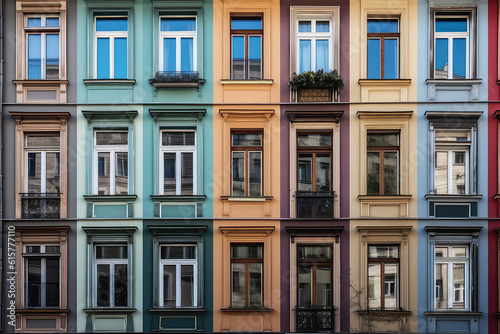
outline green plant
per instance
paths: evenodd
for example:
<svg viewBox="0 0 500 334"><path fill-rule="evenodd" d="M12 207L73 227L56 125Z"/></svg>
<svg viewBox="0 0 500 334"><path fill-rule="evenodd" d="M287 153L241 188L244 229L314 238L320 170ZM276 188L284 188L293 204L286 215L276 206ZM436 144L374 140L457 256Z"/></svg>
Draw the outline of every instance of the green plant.
<svg viewBox="0 0 500 334"><path fill-rule="evenodd" d="M292 91L296 91L300 88L309 87L307 88L322 87L331 87L335 90L340 91L344 88L344 82L342 77L338 74L337 69L329 72L324 72L322 68L317 71L305 71L300 74L292 73L292 78L289 82L289 87L290 85Z"/></svg>

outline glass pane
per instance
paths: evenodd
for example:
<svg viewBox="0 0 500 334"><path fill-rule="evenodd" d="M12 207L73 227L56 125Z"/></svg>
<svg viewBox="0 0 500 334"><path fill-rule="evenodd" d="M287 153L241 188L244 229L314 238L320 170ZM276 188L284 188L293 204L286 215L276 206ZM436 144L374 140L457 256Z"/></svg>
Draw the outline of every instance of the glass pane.
<svg viewBox="0 0 500 334"><path fill-rule="evenodd" d="M316 32L318 33L325 32L329 32L330 30L330 22L328 21L317 21L316 24Z"/></svg>
<svg viewBox="0 0 500 334"><path fill-rule="evenodd" d="M98 152L98 195L110 195L110 152Z"/></svg>
<svg viewBox="0 0 500 334"><path fill-rule="evenodd" d="M437 247L436 245L435 250L435 257L438 258L444 257L448 257L448 247Z"/></svg>
<svg viewBox="0 0 500 334"><path fill-rule="evenodd" d="M385 263L384 268L384 277L385 299L385 309L399 309L398 298L398 293L399 289L398 288L399 282L398 263Z"/></svg>
<svg viewBox="0 0 500 334"><path fill-rule="evenodd" d="M435 133L435 138L436 142L465 142L470 141L470 131L465 131L453 130L449 131L445 130L436 130Z"/></svg>
<svg viewBox="0 0 500 334"><path fill-rule="evenodd" d="M248 79L262 79L262 51L261 36L248 36L249 45L249 49L248 54L249 60Z"/></svg>
<svg viewBox="0 0 500 334"><path fill-rule="evenodd" d="M399 258L399 246L397 245L369 245L368 248L368 257L371 258Z"/></svg>
<svg viewBox="0 0 500 334"><path fill-rule="evenodd" d="M316 267L316 307L329 307L332 305L331 300L332 293L331 280L331 267Z"/></svg>
<svg viewBox="0 0 500 334"><path fill-rule="evenodd" d="M367 32L370 33L397 33L399 32L398 21L397 19L368 19L367 22Z"/></svg>
<svg viewBox="0 0 500 334"><path fill-rule="evenodd" d="M35 153L31 151L28 155L28 172L27 170L28 178L28 193L42 193L41 184L41 153L39 152Z"/></svg>
<svg viewBox="0 0 500 334"><path fill-rule="evenodd" d="M371 38L367 40L367 79L381 79L381 43L380 39L373 39Z"/></svg>
<svg viewBox="0 0 500 334"><path fill-rule="evenodd" d="M181 268L181 307L187 307L194 306L194 269L193 265L182 265Z"/></svg>
<svg viewBox="0 0 500 334"><path fill-rule="evenodd" d="M114 269L115 269L114 296L115 300L114 303L116 307L127 307L127 264L115 264Z"/></svg>
<svg viewBox="0 0 500 334"><path fill-rule="evenodd" d="M332 250L331 246L317 245L310 245L308 246L298 246L297 250L298 252L298 259L332 259Z"/></svg>
<svg viewBox="0 0 500 334"><path fill-rule="evenodd" d="M298 24L298 32L311 32L311 21L299 21Z"/></svg>
<svg viewBox="0 0 500 334"><path fill-rule="evenodd" d="M256 151L248 151L249 159L249 196L262 196L262 152Z"/></svg>
<svg viewBox="0 0 500 334"><path fill-rule="evenodd" d="M96 145L128 145L128 132L96 132Z"/></svg>
<svg viewBox="0 0 500 334"><path fill-rule="evenodd" d="M297 143L298 147L327 147L331 146L331 135L329 134L299 134L298 137Z"/></svg>
<svg viewBox="0 0 500 334"><path fill-rule="evenodd" d="M124 194L128 194L128 153L124 152L119 152L121 153L116 153L115 180L115 194L118 195Z"/></svg>
<svg viewBox="0 0 500 334"><path fill-rule="evenodd" d="M59 79L59 34L47 34L46 37L46 79Z"/></svg>
<svg viewBox="0 0 500 334"><path fill-rule="evenodd" d="M29 28L30 27L41 27L41 18L28 18L27 23Z"/></svg>
<svg viewBox="0 0 500 334"><path fill-rule="evenodd" d="M57 152L47 152L46 155L46 193L60 193L60 154Z"/></svg>
<svg viewBox="0 0 500 334"><path fill-rule="evenodd" d="M195 31L196 29L196 19L194 18L162 18L161 21L161 31Z"/></svg>
<svg viewBox="0 0 500 334"><path fill-rule="evenodd" d="M127 250L128 250L127 246L122 245L118 245L116 246L96 246L96 259L127 259L128 257Z"/></svg>
<svg viewBox="0 0 500 334"><path fill-rule="evenodd" d="M465 38L454 38L453 41L453 79L466 79L466 57L467 53L466 40Z"/></svg>
<svg viewBox="0 0 500 334"><path fill-rule="evenodd" d="M107 264L97 264L97 307L110 307L110 266Z"/></svg>
<svg viewBox="0 0 500 334"><path fill-rule="evenodd" d="M114 41L114 79L126 79L127 77L127 38L115 38Z"/></svg>
<svg viewBox="0 0 500 334"><path fill-rule="evenodd" d="M262 263L248 263L249 271L249 306L251 307L262 306Z"/></svg>
<svg viewBox="0 0 500 334"><path fill-rule="evenodd" d="M26 253L32 254L33 253L40 253L41 251L41 247L39 246L26 246Z"/></svg>
<svg viewBox="0 0 500 334"><path fill-rule="evenodd" d="M47 307L59 307L59 280L60 282L59 273L60 275L59 266L60 261L59 258L46 258L46 282L45 286L46 292L45 290L46 303L45 303Z"/></svg>
<svg viewBox="0 0 500 334"><path fill-rule="evenodd" d="M398 171L399 157L399 152L395 151L385 151L384 154L384 195L398 195L399 193Z"/></svg>
<svg viewBox="0 0 500 334"><path fill-rule="evenodd" d="M434 174L435 194L448 194L448 151L435 151L435 167Z"/></svg>
<svg viewBox="0 0 500 334"><path fill-rule="evenodd" d="M164 265L163 268L163 295L164 293L163 300L163 306L168 307L176 307L176 265Z"/></svg>
<svg viewBox="0 0 500 334"><path fill-rule="evenodd" d="M195 145L195 132L162 132L162 145L165 146L191 146Z"/></svg>
<svg viewBox="0 0 500 334"><path fill-rule="evenodd" d="M308 40L303 39L299 40L299 73L301 73L307 71L311 71L311 40Z"/></svg>
<svg viewBox="0 0 500 334"><path fill-rule="evenodd" d="M176 195L176 153L164 153L164 177L163 186L165 195Z"/></svg>
<svg viewBox="0 0 500 334"><path fill-rule="evenodd" d="M41 307L41 291L42 287L41 274L41 259L31 258L26 259L27 263L27 301L28 307Z"/></svg>
<svg viewBox="0 0 500 334"><path fill-rule="evenodd" d="M263 259L262 255L263 247L260 245L232 245L231 248L231 259Z"/></svg>
<svg viewBox="0 0 500 334"><path fill-rule="evenodd" d="M367 154L367 195L381 195L380 183L381 185L380 164L380 152L372 152L368 151Z"/></svg>
<svg viewBox="0 0 500 334"><path fill-rule="evenodd" d="M465 163L466 151L452 151L452 175L451 179L452 187L452 194L458 194L462 195L465 194L465 183L466 179L465 170Z"/></svg>
<svg viewBox="0 0 500 334"><path fill-rule="evenodd" d="M454 293L453 300L453 309L465 309L465 263L453 263L453 289Z"/></svg>
<svg viewBox="0 0 500 334"><path fill-rule="evenodd" d="M232 146L235 147L261 147L262 145L262 134L258 133L237 134L233 133L232 136Z"/></svg>
<svg viewBox="0 0 500 334"><path fill-rule="evenodd" d="M170 72L176 71L176 39L174 38L164 38L163 41L163 70L166 71L172 71Z"/></svg>
<svg viewBox="0 0 500 334"><path fill-rule="evenodd" d="M434 58L435 65L435 70L434 77L437 79L448 79L448 38L436 38L435 45L435 60Z"/></svg>
<svg viewBox="0 0 500 334"><path fill-rule="evenodd" d="M312 306L312 268L307 266L298 266L298 288L297 299L298 306L304 307L308 307Z"/></svg>
<svg viewBox="0 0 500 334"><path fill-rule="evenodd" d="M453 247L453 256L456 257L466 257L467 255L467 248L465 247Z"/></svg>
<svg viewBox="0 0 500 334"><path fill-rule="evenodd" d="M436 281L435 284L435 309L448 309L448 264L444 263L436 263L435 272Z"/></svg>
<svg viewBox="0 0 500 334"><path fill-rule="evenodd" d="M466 16L461 18L436 18L435 27L435 31L438 32L467 32L467 20Z"/></svg>
<svg viewBox="0 0 500 334"><path fill-rule="evenodd" d="M128 23L127 18L96 18L96 31L127 31L128 29Z"/></svg>
<svg viewBox="0 0 500 334"><path fill-rule="evenodd" d="M50 254L56 254L60 252L60 246L46 246L45 249L45 253Z"/></svg>
<svg viewBox="0 0 500 334"><path fill-rule="evenodd" d="M231 263L232 286L231 305L233 307L245 307L245 296L246 282L245 263Z"/></svg>
<svg viewBox="0 0 500 334"><path fill-rule="evenodd" d="M250 18L238 17L234 17L232 18L231 19L231 29L234 30L262 30L262 19L260 18Z"/></svg>
<svg viewBox="0 0 500 334"><path fill-rule="evenodd" d="M193 63L193 38L181 38L181 71L190 72L194 70Z"/></svg>
<svg viewBox="0 0 500 334"><path fill-rule="evenodd" d="M232 57L231 79L245 79L245 36L232 36Z"/></svg>
<svg viewBox="0 0 500 334"><path fill-rule="evenodd" d="M322 69L326 71L330 71L329 62L329 41L327 40L316 40L316 71L320 69Z"/></svg>
<svg viewBox="0 0 500 334"><path fill-rule="evenodd" d="M313 191L312 176L312 154L298 154L298 191Z"/></svg>
<svg viewBox="0 0 500 334"><path fill-rule="evenodd" d="M42 147L46 148L50 147L59 148L60 144L60 138L59 133L48 133L44 134L40 134L42 135L34 134L30 134L26 136L26 146L31 148L38 147Z"/></svg>
<svg viewBox="0 0 500 334"><path fill-rule="evenodd" d="M42 72L41 74L42 69L41 56L42 58L41 51L41 34L29 34L28 37L28 79L42 79Z"/></svg>
<svg viewBox="0 0 500 334"><path fill-rule="evenodd" d="M181 195L193 195L193 171L194 167L193 163L193 153L181 153Z"/></svg>
<svg viewBox="0 0 500 334"><path fill-rule="evenodd" d="M389 39L387 37L384 41L384 79L398 79L398 39Z"/></svg>
<svg viewBox="0 0 500 334"><path fill-rule="evenodd" d="M49 27L59 27L59 18L46 18L46 26Z"/></svg>
<svg viewBox="0 0 500 334"><path fill-rule="evenodd" d="M110 38L98 38L97 41L97 79L110 79Z"/></svg>
<svg viewBox="0 0 500 334"><path fill-rule="evenodd" d="M399 134L397 133L368 133L367 136L367 146L370 147L380 147L395 146L399 146Z"/></svg>
<svg viewBox="0 0 500 334"><path fill-rule="evenodd" d="M319 155L319 153L316 157L316 191L320 192L323 191L330 191L330 176L331 172L330 165L331 161L330 159L330 155L325 154Z"/></svg>
<svg viewBox="0 0 500 334"><path fill-rule="evenodd" d="M382 308L381 293L381 263L368 263L368 303L369 308Z"/></svg>
<svg viewBox="0 0 500 334"><path fill-rule="evenodd" d="M245 196L245 152L233 152L232 159L232 196Z"/></svg>
<svg viewBox="0 0 500 334"><path fill-rule="evenodd" d="M196 246L162 246L161 249L161 259L195 259L196 257Z"/></svg>

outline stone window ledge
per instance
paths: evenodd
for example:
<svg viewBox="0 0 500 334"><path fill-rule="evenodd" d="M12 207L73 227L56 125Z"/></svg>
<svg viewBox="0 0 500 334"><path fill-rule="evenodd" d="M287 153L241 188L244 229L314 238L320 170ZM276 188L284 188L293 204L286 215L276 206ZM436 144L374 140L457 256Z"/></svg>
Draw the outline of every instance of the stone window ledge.
<svg viewBox="0 0 500 334"><path fill-rule="evenodd" d="M149 312L154 313L161 313L180 312L207 312L207 309L202 307L192 307L194 308L186 307L175 308L157 307L159 308L154 308L148 309Z"/></svg>
<svg viewBox="0 0 500 334"><path fill-rule="evenodd" d="M258 79L254 80L248 79L250 80L236 79L221 79L220 81L222 85L271 85L275 82L274 81L273 79Z"/></svg>
<svg viewBox="0 0 500 334"><path fill-rule="evenodd" d="M136 200L137 199L137 195L83 195L84 199L88 202L131 202Z"/></svg>
<svg viewBox="0 0 500 334"><path fill-rule="evenodd" d="M409 86L411 82L411 79L359 79L358 82L361 86Z"/></svg>
<svg viewBox="0 0 500 334"><path fill-rule="evenodd" d="M93 315L98 314L132 314L134 313L138 310L134 308L87 308L82 310L87 314Z"/></svg>
<svg viewBox="0 0 500 334"><path fill-rule="evenodd" d="M482 197L482 195L463 195L443 194L426 194L424 197L429 200L437 201L450 202L472 202L479 201Z"/></svg>
<svg viewBox="0 0 500 334"><path fill-rule="evenodd" d="M248 312L255 313L253 312L267 313L275 311L273 310L275 309L264 307L240 307L242 308L234 307L229 307L227 308L221 308L220 310L223 312Z"/></svg>
<svg viewBox="0 0 500 334"><path fill-rule="evenodd" d="M131 85L129 86L135 85L136 81L135 79L84 79L83 81L86 86L90 86L109 85Z"/></svg>
<svg viewBox="0 0 500 334"><path fill-rule="evenodd" d="M220 196L221 201L236 202L264 202L273 200L273 196Z"/></svg>

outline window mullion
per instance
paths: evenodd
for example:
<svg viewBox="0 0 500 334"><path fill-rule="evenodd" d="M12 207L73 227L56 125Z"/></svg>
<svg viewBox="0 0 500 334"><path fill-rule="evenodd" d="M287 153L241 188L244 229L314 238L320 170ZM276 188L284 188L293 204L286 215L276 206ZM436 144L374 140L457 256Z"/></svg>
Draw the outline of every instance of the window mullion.
<svg viewBox="0 0 500 334"><path fill-rule="evenodd" d="M181 151L177 151L176 154L176 176L175 174L176 182L176 195L181 195L182 188L181 187L182 173L182 169L181 171L182 165L181 158L182 156Z"/></svg>
<svg viewBox="0 0 500 334"><path fill-rule="evenodd" d="M181 70L181 38L182 37L178 36L176 38L176 71L180 72Z"/></svg>
<svg viewBox="0 0 500 334"><path fill-rule="evenodd" d="M115 195L116 175L116 153L114 150L110 150L110 170L109 174L110 178L110 195Z"/></svg>
<svg viewBox="0 0 500 334"><path fill-rule="evenodd" d="M114 60L114 43L115 36L110 36L109 39L109 44L110 42L109 48L110 54L109 65L110 63L109 70L110 70L109 77L110 79L114 79L114 65L115 67Z"/></svg>
<svg viewBox="0 0 500 334"><path fill-rule="evenodd" d="M453 187L452 186L452 171L453 167L452 162L453 151L452 150L448 150L447 153L447 160L448 158L447 165L447 186L448 190L447 192L448 194L452 194Z"/></svg>
<svg viewBox="0 0 500 334"><path fill-rule="evenodd" d="M116 263L112 262L109 264L110 268L110 284L109 303L110 307L114 307L115 305L115 297L114 292L115 284L115 264Z"/></svg>
<svg viewBox="0 0 500 334"><path fill-rule="evenodd" d="M451 36L449 36L448 39L448 71L447 76L448 74L448 79L453 79L453 42L454 38Z"/></svg>
<svg viewBox="0 0 500 334"><path fill-rule="evenodd" d="M40 33L41 37L41 79L46 79L46 60L47 62L46 55L46 46L47 38L46 40L47 34L45 33Z"/></svg>
<svg viewBox="0 0 500 334"><path fill-rule="evenodd" d="M451 262L447 262L448 264L448 269L447 267L448 275L447 280L448 300L448 308L453 310L454 293L453 266L453 262L449 261Z"/></svg>
<svg viewBox="0 0 500 334"><path fill-rule="evenodd" d="M46 151L41 151L41 171L40 180L41 184L40 191L42 193L46 193L46 171L47 173L46 166Z"/></svg>
<svg viewBox="0 0 500 334"><path fill-rule="evenodd" d="M46 272L46 258L41 258L41 295L40 306L42 307L46 307L46 298L47 294L46 291L47 287Z"/></svg>
<svg viewBox="0 0 500 334"><path fill-rule="evenodd" d="M311 71L317 71L316 65L316 37L312 37L310 38L311 42Z"/></svg>
<svg viewBox="0 0 500 334"><path fill-rule="evenodd" d="M177 263L176 264L176 307L180 307L181 305L181 281L182 283L181 276L181 263L179 262Z"/></svg>

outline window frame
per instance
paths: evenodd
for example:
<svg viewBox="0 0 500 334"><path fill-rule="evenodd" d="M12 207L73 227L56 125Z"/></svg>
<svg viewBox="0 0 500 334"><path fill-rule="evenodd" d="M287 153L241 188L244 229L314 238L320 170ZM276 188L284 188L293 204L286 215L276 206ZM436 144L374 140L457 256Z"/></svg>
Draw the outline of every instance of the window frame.
<svg viewBox="0 0 500 334"><path fill-rule="evenodd" d="M332 191L333 185L332 186L333 181L332 177L333 169L333 131L312 131L314 130L308 131L299 130L296 132L297 164L297 190L299 187L299 173L300 175L299 156L301 154L312 154L312 163L311 168L312 174L311 181L316 179L316 171L317 165L316 158L317 154L324 155L329 155L330 164L329 173L328 173L330 182L329 183L329 190L327 191ZM322 134L326 134L330 135L330 146L314 146L300 147L298 144L298 137L303 134L309 135ZM312 192L318 192L316 182L312 182Z"/></svg>
<svg viewBox="0 0 500 334"><path fill-rule="evenodd" d="M388 80L396 80L400 78L400 62L401 54L400 56L401 42L401 17L394 17L390 16L386 17L374 16L368 16L367 21L367 28L368 26L368 21L373 20L377 20L381 21L386 20L397 20L398 28L398 33L389 33L385 32L377 33L371 33L367 31L367 60L369 57L368 52L369 54L368 40L373 40L380 39L380 71L379 78L368 78L368 60L367 63L367 79L380 80L385 80L385 55L384 50L385 46L384 43L385 39L397 39L397 51L396 74L396 78L392 78Z"/></svg>
<svg viewBox="0 0 500 334"><path fill-rule="evenodd" d="M380 308L376 308L374 309L386 310L399 310L400 306L400 273L399 275L400 267L400 244L368 244L368 251L371 246L398 246L398 258L371 258L368 253L367 262L368 266L372 263L380 263L380 292L381 304ZM386 282L385 277L385 263L396 263L398 268L396 279L399 281L394 283L395 289L396 302L397 306L394 308L390 308L386 307L385 302L385 296L387 296L385 286ZM370 309L373 309L371 306ZM369 269L367 272L369 273ZM368 296L368 300L370 299Z"/></svg>
<svg viewBox="0 0 500 334"><path fill-rule="evenodd" d="M238 308L243 308L262 307L264 304L263 296L264 288L264 247L263 243L252 243L232 242L230 245L230 254L231 291L231 295L230 299L231 303L231 307ZM233 275L234 274L232 266L235 263L245 263L245 306L233 306L233 295L234 291L233 282L234 282ZM260 295L260 305L254 306L250 306L250 279L249 264L252 263L260 263L262 268L261 273L261 280L260 284L261 288ZM261 258L247 258L233 259L232 256L233 247L237 247L240 246L260 246L262 253Z"/></svg>
<svg viewBox="0 0 500 334"><path fill-rule="evenodd" d="M250 165L249 152L260 152L261 161L260 176L261 183L260 186L260 195L257 195L257 197L263 196L264 186L264 129L245 130L241 129L231 129L230 136L230 150L231 172L230 185L231 192L231 196L238 196L233 194L234 189L233 186L234 179L233 178L233 162L234 152L244 152L244 193L243 197L256 197L249 194L250 188L250 174L249 167ZM233 146L233 134L261 134L261 146Z"/></svg>
<svg viewBox="0 0 500 334"><path fill-rule="evenodd" d="M435 26L436 18L449 17L449 18L466 17L468 21L467 26L468 31L466 38L466 73L465 78L461 78L457 80L476 79L477 77L477 7L445 8L430 7L430 49L429 53L430 59L429 79L437 79L435 73L435 55L436 49L435 44L437 38L448 38L448 61L453 58L453 48L451 40L455 37L466 36L462 33L435 33ZM448 78L443 80L453 80L453 67L452 70L448 70Z"/></svg>
<svg viewBox="0 0 500 334"><path fill-rule="evenodd" d="M381 130L367 130L367 138L370 133L385 134L397 134L399 146L368 146L368 141L366 146L367 158L367 164L368 162L368 152L379 152L380 162L380 184L379 182L380 194L368 194L368 181L366 192L369 196L385 196L385 183L384 178L385 174L384 155L385 152L397 152L397 174L396 172L397 180L397 193L389 196L400 195L401 183L400 179L401 171L401 152L401 131ZM368 163L367 165L367 181L368 179Z"/></svg>
<svg viewBox="0 0 500 334"><path fill-rule="evenodd" d="M41 166L40 175L40 194L47 194L46 188L47 178L47 161L46 157L47 153L56 153L58 157L59 162L57 166L58 172L57 178L61 179L61 141L59 144L59 148L51 147L28 147L27 142L28 136L43 134L46 134L41 132L25 132L24 134L25 142L24 146L25 162L24 171L25 169L24 192L29 194L29 184L28 180L31 176L29 174L29 153L40 153L40 161ZM60 195L61 191L61 182L59 182L59 192L55 193ZM60 139L60 135L55 136ZM50 132L45 133L50 134Z"/></svg>
<svg viewBox="0 0 500 334"><path fill-rule="evenodd" d="M229 17L230 47L230 78L234 80L262 80L264 76L264 13L234 13L232 12ZM260 78L254 78L250 79L249 76L250 63L249 60L249 37L261 37L260 50L261 61L260 68ZM245 56L244 61L244 78L234 78L233 67L233 37L241 37L242 35L244 38L244 52ZM260 18L262 27L262 29L258 30L242 30L232 29L232 18Z"/></svg>
<svg viewBox="0 0 500 334"><path fill-rule="evenodd" d="M185 72L181 70L181 39L187 37L193 38L193 72L197 72L198 62L198 43L197 39L198 33L198 19L197 15L183 15L179 14L168 14L170 15L162 14L158 14L159 24L159 61L158 65L159 71L167 71L164 68L164 50L163 45L164 39L169 38L176 38L176 72ZM195 31L176 31L170 32L161 30L161 20L168 18L195 18Z"/></svg>

